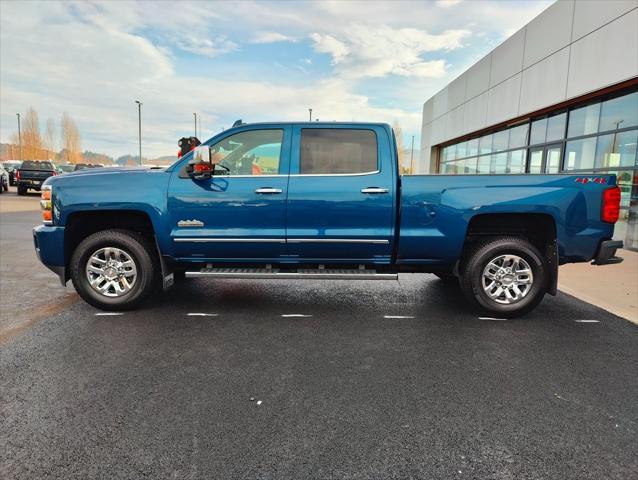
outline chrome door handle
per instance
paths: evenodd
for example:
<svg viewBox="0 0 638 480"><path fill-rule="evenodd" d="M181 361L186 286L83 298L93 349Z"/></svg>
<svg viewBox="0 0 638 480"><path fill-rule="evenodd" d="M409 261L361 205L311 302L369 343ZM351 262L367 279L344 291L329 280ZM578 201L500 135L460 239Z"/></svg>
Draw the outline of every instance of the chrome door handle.
<svg viewBox="0 0 638 480"><path fill-rule="evenodd" d="M361 193L368 194L382 194L387 193L390 191L389 190L385 188L373 187L367 187L369 188L365 188L361 189Z"/></svg>
<svg viewBox="0 0 638 480"><path fill-rule="evenodd" d="M283 190L269 187L263 187L255 190L255 193L260 194L279 194L283 192L281 191Z"/></svg>

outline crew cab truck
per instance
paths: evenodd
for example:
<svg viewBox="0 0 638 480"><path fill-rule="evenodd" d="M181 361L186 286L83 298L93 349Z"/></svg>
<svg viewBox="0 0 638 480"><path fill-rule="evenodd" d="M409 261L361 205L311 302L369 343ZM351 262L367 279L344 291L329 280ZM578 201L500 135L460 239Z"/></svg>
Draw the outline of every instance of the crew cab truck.
<svg viewBox="0 0 638 480"><path fill-rule="evenodd" d="M54 165L50 161L29 160L22 162L21 166L16 170L15 177L15 182L17 186L17 191L18 195L25 195L30 188L40 192L42 184L50 177L57 175Z"/></svg>
<svg viewBox="0 0 638 480"><path fill-rule="evenodd" d="M619 211L620 192L614 175L400 175L394 133L388 125L373 123L242 123L200 144L167 169L107 168L80 171L47 179L42 191L43 224L33 230L36 251L41 261L58 275L64 285L70 278L84 301L104 310L133 309L153 292L185 277L272 279L397 279L399 272L431 272L446 281L456 282L474 308L503 317L519 316L535 307L547 293L556 294L558 265L570 262L590 262L599 265L621 262L615 252L623 243L611 239Z"/></svg>

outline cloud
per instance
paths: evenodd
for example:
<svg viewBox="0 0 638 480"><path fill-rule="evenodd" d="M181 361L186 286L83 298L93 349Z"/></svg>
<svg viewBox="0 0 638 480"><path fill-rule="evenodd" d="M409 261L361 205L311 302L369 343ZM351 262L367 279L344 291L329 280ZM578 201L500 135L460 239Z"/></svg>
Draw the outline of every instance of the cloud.
<svg viewBox="0 0 638 480"><path fill-rule="evenodd" d="M433 35L421 30L410 28L393 29L387 26L372 26L360 24L355 24L338 38L330 34L312 33L310 37L317 52L326 53L332 57L332 63L341 75L352 78L363 77L383 77L388 75L413 76L425 78L445 76L446 63L443 59L425 60L421 56L427 52L448 51L461 48L462 40L470 36L470 31L462 29L445 31L437 35Z"/></svg>
<svg viewBox="0 0 638 480"><path fill-rule="evenodd" d="M466 53L472 35L499 39L506 30L525 24L548 2L467 2L452 15L428 3L370 2L363 9L360 2L191 2L48 2L3 2L0 20L0 132L5 142L15 130L15 114L33 105L43 121L49 116L57 120L67 110L79 124L85 148L117 155L134 152L137 146L137 110L134 99L142 99L142 131L144 155L157 156L176 152L176 139L192 132L192 111L198 111L205 134L212 135L241 117L248 121L305 120L309 106L321 120L400 121L406 134L419 134L422 102L446 83L452 72L472 62ZM270 48L286 54L276 57L251 51L253 42L294 42ZM473 45L473 55L485 54L491 46L483 42L481 52ZM457 56L453 63L448 57L451 51Z"/></svg>
<svg viewBox="0 0 638 480"><path fill-rule="evenodd" d="M187 52L209 57L213 57L238 50L240 46L223 35L220 35L214 38L183 32L170 37L171 43L180 49Z"/></svg>
<svg viewBox="0 0 638 480"><path fill-rule="evenodd" d="M259 32L253 36L252 41L253 43L262 44L282 42L294 42L298 40L293 37L277 32L271 32L265 31L263 32Z"/></svg>

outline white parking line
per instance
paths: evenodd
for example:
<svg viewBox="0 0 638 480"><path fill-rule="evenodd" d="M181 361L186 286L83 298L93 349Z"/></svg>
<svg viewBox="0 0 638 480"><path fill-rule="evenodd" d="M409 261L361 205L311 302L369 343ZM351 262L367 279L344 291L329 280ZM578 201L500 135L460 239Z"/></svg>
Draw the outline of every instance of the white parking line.
<svg viewBox="0 0 638 480"><path fill-rule="evenodd" d="M98 312L94 314L96 315L94 316L117 316L124 315L124 312Z"/></svg>
<svg viewBox="0 0 638 480"><path fill-rule="evenodd" d="M412 316L394 315L384 315L384 317L382 318L389 319L412 319L416 317Z"/></svg>
<svg viewBox="0 0 638 480"><path fill-rule="evenodd" d="M575 320L576 323L600 323L600 321L598 320Z"/></svg>
<svg viewBox="0 0 638 480"><path fill-rule="evenodd" d="M305 318L312 317L312 315L302 314L282 314L281 317L288 318Z"/></svg>
<svg viewBox="0 0 638 480"><path fill-rule="evenodd" d="M187 313L187 316L194 316L211 317L215 317L219 315L215 313L204 313L194 312L192 313Z"/></svg>
<svg viewBox="0 0 638 480"><path fill-rule="evenodd" d="M501 318L487 317L477 317L481 320L492 321L507 321L508 319Z"/></svg>

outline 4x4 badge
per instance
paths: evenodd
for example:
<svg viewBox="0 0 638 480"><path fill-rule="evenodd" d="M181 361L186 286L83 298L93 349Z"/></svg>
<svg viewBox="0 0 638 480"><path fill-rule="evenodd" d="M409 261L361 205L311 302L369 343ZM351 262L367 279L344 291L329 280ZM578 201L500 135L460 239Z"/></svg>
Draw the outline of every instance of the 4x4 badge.
<svg viewBox="0 0 638 480"><path fill-rule="evenodd" d="M194 219L192 220L181 220L177 222L178 227L203 227L204 223L201 221Z"/></svg>

